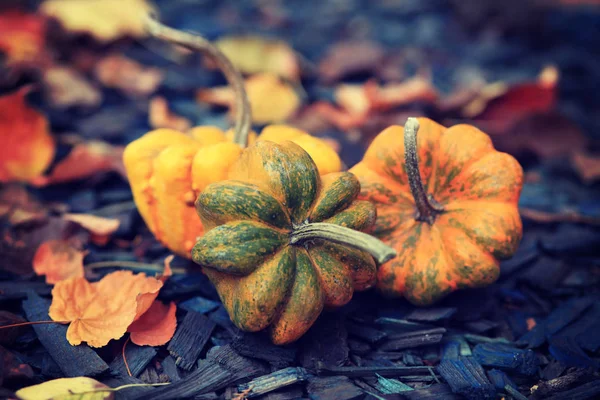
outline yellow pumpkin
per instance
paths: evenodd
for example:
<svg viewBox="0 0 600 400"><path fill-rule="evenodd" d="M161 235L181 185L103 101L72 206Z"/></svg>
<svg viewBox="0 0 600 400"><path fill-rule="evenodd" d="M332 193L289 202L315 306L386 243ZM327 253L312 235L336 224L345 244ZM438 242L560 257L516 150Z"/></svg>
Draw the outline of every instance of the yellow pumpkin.
<svg viewBox="0 0 600 400"><path fill-rule="evenodd" d="M220 128L209 126L194 127L187 133L166 129L158 129L150 132L128 145L124 153L124 162L134 199L140 213L150 230L160 242L177 254L187 258L191 257L190 252L198 237L203 235L204 229L195 212L194 203L199 193L209 184L223 180L227 177L230 167L239 157L244 148L233 142L233 131L223 132ZM341 171L342 165L339 156L327 143L298 129L283 125L266 126L258 137L253 133L249 133L247 141L251 145L254 141L267 140L279 143L288 140L297 144L306 150L315 162L321 175Z"/></svg>

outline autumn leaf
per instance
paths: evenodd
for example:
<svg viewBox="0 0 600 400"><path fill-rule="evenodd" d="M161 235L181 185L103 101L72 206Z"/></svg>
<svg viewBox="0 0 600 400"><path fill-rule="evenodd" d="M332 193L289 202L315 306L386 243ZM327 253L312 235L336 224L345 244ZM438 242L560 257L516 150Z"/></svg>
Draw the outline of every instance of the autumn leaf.
<svg viewBox="0 0 600 400"><path fill-rule="evenodd" d="M133 343L142 346L158 346L163 345L173 338L177 324L176 315L176 305L172 301L168 306L157 300L155 300L147 311L139 318L129 326L130 338Z"/></svg>
<svg viewBox="0 0 600 400"><path fill-rule="evenodd" d="M270 73L292 81L299 81L300 75L300 70L297 56L293 49L286 43L278 40L274 40L259 36L233 36L221 38L214 43L231 61L242 73L250 75L261 73ZM207 64L212 67L212 62Z"/></svg>
<svg viewBox="0 0 600 400"><path fill-rule="evenodd" d="M119 146L113 146L105 142L91 140L93 141L84 142L77 144L66 157L55 166L50 174L46 176L40 176L32 180L31 183L37 186L44 186L52 184L62 183L91 177L98 173L114 171L126 177L122 160L123 147Z"/></svg>
<svg viewBox="0 0 600 400"><path fill-rule="evenodd" d="M13 66L20 65L29 65L39 59L44 49L45 41L46 19L39 15L26 13L20 10L5 10L0 15L0 50L6 54L8 64Z"/></svg>
<svg viewBox="0 0 600 400"><path fill-rule="evenodd" d="M110 387L93 379L88 377L76 377L74 378L63 378L46 381L40 384L22 388L15 393L18 398L22 400L108 400L115 398L112 391L101 391Z"/></svg>
<svg viewBox="0 0 600 400"><path fill-rule="evenodd" d="M506 132L519 121L533 114L541 114L549 112L554 108L557 98L557 90L559 78L559 70L553 66L548 66L542 70L535 81L521 83L510 86L502 82L491 83L483 87L477 97L463 107L462 113L466 117L486 122L485 128L487 133Z"/></svg>
<svg viewBox="0 0 600 400"><path fill-rule="evenodd" d="M95 77L106 87L118 89L131 96L147 96L155 92L165 76L162 71L154 67L146 67L133 60L118 54L111 54L101 59L97 64L94 70Z"/></svg>
<svg viewBox="0 0 600 400"><path fill-rule="evenodd" d="M43 80L46 91L46 97L49 103L58 108L65 108L73 106L86 107L98 107L102 101L102 95L100 90L86 79L85 77L74 69L66 66L53 66L43 70Z"/></svg>
<svg viewBox="0 0 600 400"><path fill-rule="evenodd" d="M55 143L49 131L48 121L44 115L26 104L25 95L30 91L29 87L25 87L15 92L0 97L0 144L0 182L17 181L29 181L41 175L50 164L55 154Z"/></svg>
<svg viewBox="0 0 600 400"><path fill-rule="evenodd" d="M112 292L113 296L108 293L101 293L96 285L89 283L84 277L75 277L57 283L52 291L52 301L49 311L49 316L55 321L70 322L66 337L71 345L78 345L85 342L92 347L103 347L112 339L120 339L136 316L137 300L137 293L119 293L115 287Z"/></svg>
<svg viewBox="0 0 600 400"><path fill-rule="evenodd" d="M63 215L64 219L75 223L92 233L91 240L98 245L106 245L111 235L119 228L120 222L118 219L112 218L106 218L88 214L72 214L68 213Z"/></svg>
<svg viewBox="0 0 600 400"><path fill-rule="evenodd" d="M282 122L287 120L297 111L301 104L301 101L293 86L288 83L283 82L279 77L271 73L263 73L252 76L245 81L245 85L252 112L252 120L257 124L262 124ZM232 107L235 99L233 89L230 86L207 89L202 89L197 92L197 100L200 102L207 102L213 104Z"/></svg>
<svg viewBox="0 0 600 400"><path fill-rule="evenodd" d="M149 107L149 124L153 129L164 128L173 129L182 132L186 131L191 128L192 123L184 117L177 115L170 110L169 109L167 101L163 96L155 96L150 100Z"/></svg>
<svg viewBox="0 0 600 400"><path fill-rule="evenodd" d="M597 155L588 154L588 153L581 150L577 150L572 154L571 158L571 162L575 168L576 171L583 181L587 183L592 183L600 179L600 157Z"/></svg>
<svg viewBox="0 0 600 400"><path fill-rule="evenodd" d="M146 32L144 24L145 17L155 9L145 0L47 0L38 8L41 13L58 20L66 30L78 33L90 33L98 42L107 43L125 36L140 37L145 36Z"/></svg>
<svg viewBox="0 0 600 400"><path fill-rule="evenodd" d="M124 335L130 325L150 309L166 279L171 275L171 269L169 265L171 258L165 259L165 269L162 276L154 277L147 277L144 273L134 274L130 271L116 271L107 275L97 283L90 283L84 278L78 277L58 282L52 291L52 302L49 313L53 321L70 322L67 332L67 339L71 345L78 345L83 342L87 342L92 347L103 347L112 339L119 339Z"/></svg>
<svg viewBox="0 0 600 400"><path fill-rule="evenodd" d="M114 299L117 302L123 302L127 298L133 297L136 302L134 317L132 321L137 319L143 315L150 307L158 295L159 291L163 287L163 282L153 277L148 277L143 273L135 274L131 271L125 270L121 270L109 274L99 281L93 284L101 296Z"/></svg>
<svg viewBox="0 0 600 400"><path fill-rule="evenodd" d="M73 246L70 242L62 240L52 240L42 243L38 248L33 259L33 266L34 272L38 275L46 275L46 283L51 284L55 284L61 281L74 277L83 277L84 273L83 260L85 256L86 252L80 250Z"/></svg>
<svg viewBox="0 0 600 400"><path fill-rule="evenodd" d="M327 82L332 82L351 75L359 73L373 73L376 69L380 67L384 59L385 53L381 45L375 42L359 40L350 40L337 43L329 48L326 54L319 64L319 78Z"/></svg>

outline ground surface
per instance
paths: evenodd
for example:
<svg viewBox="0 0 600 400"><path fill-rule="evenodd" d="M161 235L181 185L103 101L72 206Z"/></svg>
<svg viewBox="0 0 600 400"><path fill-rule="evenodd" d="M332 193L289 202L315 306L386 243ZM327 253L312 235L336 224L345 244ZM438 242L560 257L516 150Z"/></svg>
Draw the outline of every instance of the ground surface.
<svg viewBox="0 0 600 400"><path fill-rule="evenodd" d="M127 344L125 355L133 376L128 375L121 353L124 338L96 351L81 345L75 353L64 338L67 327L52 325L0 332L4 363L0 363L1 397L17 389L56 378L85 373L113 387L128 383L172 382L164 387L127 389L116 394L123 398L235 398L239 392L268 399L414 399L489 398L496 396L585 399L600 397L600 284L600 240L599 163L593 155L600 130L600 55L600 13L592 7L523 1L494 2L435 0L408 1L238 2L167 0L158 2L161 20L172 27L197 31L210 39L236 33L258 33L282 39L301 55L305 107L289 121L337 142L345 165L355 165L372 137L387 124L403 123L408 115L426 115L448 125L468 121L489 130L498 147L515 155L526 169L526 181L521 200L525 233L521 247L513 259L503 263L500 280L489 288L459 291L430 308L417 308L402 300L387 300L372 292L357 294L347 306L324 314L300 342L278 349L262 334L244 334L232 325L207 279L181 258L172 262L175 267L189 267L187 274L175 274L160 292L159 300L177 302L180 334L169 346L153 347ZM33 321L46 319L51 287L30 271L35 242L74 235L58 216L66 210L120 219L121 223L106 245L93 244L88 234L77 232L88 251L85 264L101 261L133 261L159 264L170 253L151 236L135 209L127 181L116 172L99 171L86 178L37 188L28 185L27 191L41 202L45 215L42 224L17 226L3 213L6 236L1 247L0 308ZM54 166L75 147L68 135L121 147L152 129L148 121L148 99L156 94L166 98L172 111L196 125L231 126L225 109L196 103L195 90L225 83L218 72L205 70L196 59L174 64L156 43L124 40L102 46L90 37L68 37L56 32L52 44L54 59L69 68L85 71L85 55L93 61L114 52L163 71L165 77L152 93L139 96L95 83L102 100L96 105L60 107L41 90L29 98L48 117L54 137L61 138ZM334 103L334 87L342 82L359 84L373 77L383 84L407 81L416 74L427 77L439 94L435 100L400 101L354 121L345 128L328 113L315 115L310 106L318 102ZM505 83L509 93L485 104L479 113L465 115L461 101L450 97L477 81ZM334 45L356 39L375 55L354 69L346 70L361 54L323 63ZM33 68L16 78L3 80L3 91L7 92L22 84L41 81L43 74ZM537 77L546 66L555 66L560 76L548 93ZM576 163L583 154L591 160L589 164ZM26 247L16 246L14 237L24 239ZM323 74L328 64L333 71L326 80Z"/></svg>

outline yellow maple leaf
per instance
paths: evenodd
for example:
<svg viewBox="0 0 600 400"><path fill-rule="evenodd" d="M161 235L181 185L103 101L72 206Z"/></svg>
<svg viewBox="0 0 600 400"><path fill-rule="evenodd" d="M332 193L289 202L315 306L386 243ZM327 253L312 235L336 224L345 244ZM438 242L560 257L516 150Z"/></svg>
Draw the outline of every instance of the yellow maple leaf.
<svg viewBox="0 0 600 400"><path fill-rule="evenodd" d="M41 4L39 11L48 16L57 19L67 30L80 33L89 33L101 42L109 42L125 36L142 37L146 35L145 18L155 9L145 0L49 0Z"/></svg>

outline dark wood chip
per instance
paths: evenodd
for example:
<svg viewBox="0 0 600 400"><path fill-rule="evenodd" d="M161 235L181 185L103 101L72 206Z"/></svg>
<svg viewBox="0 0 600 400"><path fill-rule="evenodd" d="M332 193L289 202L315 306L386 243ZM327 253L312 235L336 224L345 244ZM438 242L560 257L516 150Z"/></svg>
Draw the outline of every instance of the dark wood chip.
<svg viewBox="0 0 600 400"><path fill-rule="evenodd" d="M438 343L442 340L443 336L446 331L444 328L436 328L422 331L416 331L400 334L389 335L387 340L377 348L382 351L398 350L419 347Z"/></svg>
<svg viewBox="0 0 600 400"><path fill-rule="evenodd" d="M175 359L171 356L167 356L161 363L164 375L165 374L168 376L171 382L176 382L182 379L180 375L179 370L175 362Z"/></svg>
<svg viewBox="0 0 600 400"><path fill-rule="evenodd" d="M525 375L533 375L537 372L539 363L538 358L532 350L523 350L510 346L502 344L477 344L473 350L473 356L481 365L498 368L506 370L510 370Z"/></svg>
<svg viewBox="0 0 600 400"><path fill-rule="evenodd" d="M263 365L255 361L241 356L233 350L230 345L212 348L207 355L207 359L202 361L198 368L182 379L167 386L157 388L151 393L147 395L134 397L135 399L154 400L161 400L176 399L194 396L211 392L224 388L229 385L244 378L250 379L265 373L266 371Z"/></svg>
<svg viewBox="0 0 600 400"><path fill-rule="evenodd" d="M216 323L203 315L194 311L188 311L182 323L178 326L175 334L169 343L168 350L175 359L176 365L185 370L191 370L195 364L206 344L210 338L215 327Z"/></svg>
<svg viewBox="0 0 600 400"><path fill-rule="evenodd" d="M302 340L303 350L300 356L301 365L310 370L315 368L316 363L320 363L331 366L340 366L345 364L348 358L349 352L349 348L347 342L348 333L345 324L345 316L333 313L324 313L317 321Z"/></svg>
<svg viewBox="0 0 600 400"><path fill-rule="evenodd" d="M310 380L307 388L310 398L314 400L348 400L361 399L366 395L363 391L351 382L349 378L344 376L335 376L333 377L317 377Z"/></svg>
<svg viewBox="0 0 600 400"><path fill-rule="evenodd" d="M450 319L456 312L458 310L454 307L444 307L440 308L428 308L416 309L406 316L405 318L410 321L423 322L430 322L430 323L442 321Z"/></svg>
<svg viewBox="0 0 600 400"><path fill-rule="evenodd" d="M67 341L66 336L67 326L56 324L40 325L32 325L40 341L58 365L66 377L89 376L96 376L109 369L109 366L99 357L97 353L85 344L73 346ZM27 300L23 301L23 308L29 321L45 321L50 319L48 312L50 305L50 301L42 298L34 293L30 293Z"/></svg>
<svg viewBox="0 0 600 400"><path fill-rule="evenodd" d="M351 323L348 326L348 333L352 336L354 336L372 344L379 342L387 336L387 333L383 331L374 328L363 324Z"/></svg>
<svg viewBox="0 0 600 400"><path fill-rule="evenodd" d="M469 399L477 400L480 399L490 399L495 398L495 388L487 377L481 365L471 357L461 357L457 360L444 360L437 366L437 370L450 386L453 392L464 396Z"/></svg>
<svg viewBox="0 0 600 400"><path fill-rule="evenodd" d="M242 333L234 339L230 346L240 355L266 361L275 368L284 368L290 366L296 358L297 350L295 345L283 346L275 346L264 333Z"/></svg>
<svg viewBox="0 0 600 400"><path fill-rule="evenodd" d="M133 377L138 377L150 362L156 355L157 351L154 347L148 346L139 346L132 343L127 343L125 350L125 358ZM121 353L116 356L109 366L113 374L122 376L129 375L122 355Z"/></svg>
<svg viewBox="0 0 600 400"><path fill-rule="evenodd" d="M245 397L249 398L256 397L275 390L304 381L308 379L308 373L304 368L296 367L289 367L284 369L273 372L273 373L256 378L247 383L242 384L237 387L238 393L245 393Z"/></svg>

